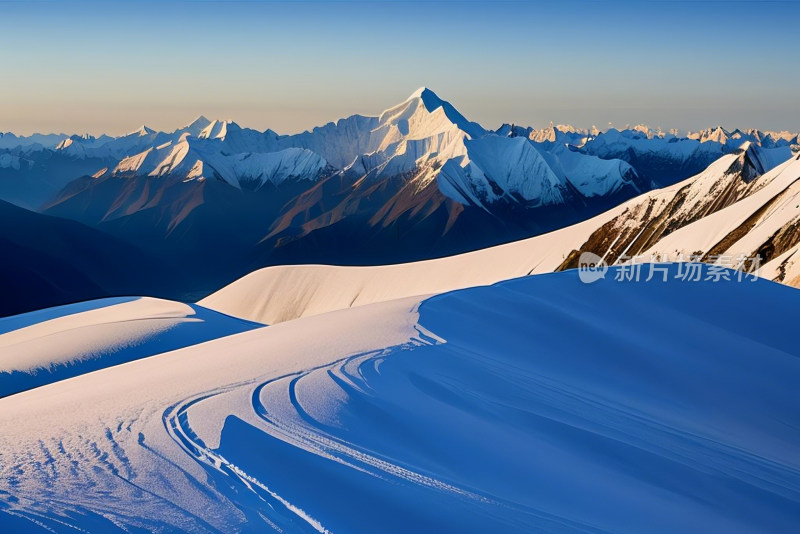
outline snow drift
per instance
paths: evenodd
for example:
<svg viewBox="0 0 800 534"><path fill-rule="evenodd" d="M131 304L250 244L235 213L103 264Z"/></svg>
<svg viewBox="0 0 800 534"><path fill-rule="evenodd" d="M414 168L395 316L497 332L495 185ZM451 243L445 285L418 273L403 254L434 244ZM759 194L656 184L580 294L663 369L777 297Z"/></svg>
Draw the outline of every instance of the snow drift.
<svg viewBox="0 0 800 534"><path fill-rule="evenodd" d="M58 307L0 319L0 397L125 362L263 326L258 324L227 316L198 306L151 298L110 298Z"/></svg>

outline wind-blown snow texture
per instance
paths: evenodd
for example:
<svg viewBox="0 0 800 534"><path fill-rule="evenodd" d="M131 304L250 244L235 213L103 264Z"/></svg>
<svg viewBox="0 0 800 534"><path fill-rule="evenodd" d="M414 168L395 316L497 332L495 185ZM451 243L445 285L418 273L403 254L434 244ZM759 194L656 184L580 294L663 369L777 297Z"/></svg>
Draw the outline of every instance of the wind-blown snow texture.
<svg viewBox="0 0 800 534"><path fill-rule="evenodd" d="M414 299L382 303L292 321L156 356L0 399L0 522L14 530L85 528L92 531L136 530L335 532L795 532L800 521L800 461L797 453L800 361L790 322L800 301L798 291L765 281L615 283L613 268L602 282L583 286L574 271L519 279L433 297L416 308Z"/></svg>

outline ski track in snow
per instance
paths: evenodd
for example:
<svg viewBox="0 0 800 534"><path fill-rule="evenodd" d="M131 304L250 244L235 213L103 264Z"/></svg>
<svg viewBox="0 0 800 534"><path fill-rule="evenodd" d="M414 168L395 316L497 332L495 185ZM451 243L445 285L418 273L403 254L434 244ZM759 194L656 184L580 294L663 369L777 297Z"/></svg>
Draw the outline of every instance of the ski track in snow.
<svg viewBox="0 0 800 534"><path fill-rule="evenodd" d="M217 396L245 389L252 390L252 410L266 425L264 431L297 447L382 479L398 478L413 484L417 484L470 499L499 504L491 499L414 471L360 449L357 444L348 443L323 431L304 410L295 393L296 383L306 377L322 373L345 381L354 387L359 387L356 382L360 377L352 375L348 369L374 362L376 368L382 358L396 350L444 342L416 324L417 336L404 346L360 354L307 370L278 377L259 384L254 389L252 382L246 382L197 395L168 408L163 415L164 427L175 442L188 454L202 464L232 477L273 508L278 505L295 515L319 533L331 532L307 513L272 490L263 482L207 447L194 431L188 421L187 410ZM290 404L298 419L306 424L273 416L261 398L262 391L269 388L277 390L278 397ZM277 524L269 523L275 530L281 531Z"/></svg>
<svg viewBox="0 0 800 534"><path fill-rule="evenodd" d="M272 339L281 329L259 329L243 339L240 350L228 349L235 336L92 373L0 399L0 525L14 533L21 530L50 531L130 532L140 530L158 532L186 531L199 532L239 531L255 516L241 513L224 493L228 489L223 481L217 485L196 456L186 454L188 441L180 441L177 451L172 440L178 436L166 424L165 406L174 405L175 410L188 407L186 402L175 403L176 394L207 390L200 400L228 391L235 392L243 388L246 395L266 369L303 369L303 362L326 361L332 355L354 353L350 347L386 347L407 338L405 322L414 321L417 300L391 304L387 312L356 320L373 327L370 333L351 340L315 347L313 343L305 345L312 355L290 356L273 364L264 361L263 334ZM233 465L226 473L258 489L258 483ZM274 526L265 510L257 509L258 523ZM215 384L229 384L218 391L201 386ZM279 343L271 349L281 354L288 345ZM302 517L302 511L286 503L295 516ZM286 331L286 339L297 339L295 334ZM230 359L218 356L230 350ZM331 325L325 320L323 331Z"/></svg>

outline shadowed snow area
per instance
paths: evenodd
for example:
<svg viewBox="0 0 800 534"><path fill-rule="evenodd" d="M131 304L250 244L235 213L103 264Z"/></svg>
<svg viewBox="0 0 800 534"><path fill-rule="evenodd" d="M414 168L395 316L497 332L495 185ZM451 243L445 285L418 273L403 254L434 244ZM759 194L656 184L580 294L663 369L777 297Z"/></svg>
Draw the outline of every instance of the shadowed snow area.
<svg viewBox="0 0 800 534"><path fill-rule="evenodd" d="M0 319L0 397L118 364L263 326L259 324L227 316L200 306L152 298L123 297L97 300L57 307Z"/></svg>
<svg viewBox="0 0 800 534"><path fill-rule="evenodd" d="M791 327L800 292L766 281L680 282L672 264L670 282L615 282L613 268L601 282L580 284L576 271L529 277L432 297L418 306L416 298L374 304L291 321L126 364L0 399L0 523L16 530L152 530L369 533L438 532L795 532L800 520L800 393L800 360Z"/></svg>

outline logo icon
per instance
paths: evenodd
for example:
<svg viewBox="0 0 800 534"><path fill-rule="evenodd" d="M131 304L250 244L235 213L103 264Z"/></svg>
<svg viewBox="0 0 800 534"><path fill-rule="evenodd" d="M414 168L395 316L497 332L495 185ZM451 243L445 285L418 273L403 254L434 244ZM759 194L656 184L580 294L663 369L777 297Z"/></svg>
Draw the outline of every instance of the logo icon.
<svg viewBox="0 0 800 534"><path fill-rule="evenodd" d="M586 284L590 284L605 277L608 267L603 258L591 252L583 252L579 258L578 273L580 281Z"/></svg>

